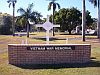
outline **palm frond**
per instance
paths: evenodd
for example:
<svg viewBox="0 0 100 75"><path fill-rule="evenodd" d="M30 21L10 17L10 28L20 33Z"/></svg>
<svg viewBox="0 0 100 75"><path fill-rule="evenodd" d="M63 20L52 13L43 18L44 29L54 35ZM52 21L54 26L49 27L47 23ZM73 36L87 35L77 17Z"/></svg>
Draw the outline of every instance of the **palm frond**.
<svg viewBox="0 0 100 75"><path fill-rule="evenodd" d="M59 10L61 8L59 4L57 3L56 4L58 7Z"/></svg>
<svg viewBox="0 0 100 75"><path fill-rule="evenodd" d="M15 3L17 3L17 0L15 0Z"/></svg>
<svg viewBox="0 0 100 75"><path fill-rule="evenodd" d="M29 4L27 10L28 8L28 10L30 13L33 7L33 3L31 4Z"/></svg>
<svg viewBox="0 0 100 75"><path fill-rule="evenodd" d="M33 3L31 4L29 4L28 7L30 9L34 8L33 7Z"/></svg>
<svg viewBox="0 0 100 75"><path fill-rule="evenodd" d="M7 3L10 3L11 1L12 0L8 0Z"/></svg>
<svg viewBox="0 0 100 75"><path fill-rule="evenodd" d="M10 2L9 5L9 9L11 5L11 4Z"/></svg>
<svg viewBox="0 0 100 75"><path fill-rule="evenodd" d="M52 0L54 2L57 0Z"/></svg>
<svg viewBox="0 0 100 75"><path fill-rule="evenodd" d="M21 13L20 17L21 16L22 17L28 22L29 19L35 22L36 22L37 18L43 17L42 16L42 15L36 11L31 11L33 6L33 2L32 4L28 4L30 5L24 10L25 9L21 8L16 11ZM26 22L26 24L27 24L27 23Z"/></svg>
<svg viewBox="0 0 100 75"><path fill-rule="evenodd" d="M19 16L16 21L17 24L23 27L26 25L26 20L24 16Z"/></svg>
<svg viewBox="0 0 100 75"><path fill-rule="evenodd" d="M33 14L37 17L42 17L41 13L36 12L38 11L33 11L32 14Z"/></svg>
<svg viewBox="0 0 100 75"><path fill-rule="evenodd" d="M58 0L46 0L49 1L51 1L54 2Z"/></svg>
<svg viewBox="0 0 100 75"><path fill-rule="evenodd" d="M44 17L40 14L42 13L37 13L38 18L39 17Z"/></svg>
<svg viewBox="0 0 100 75"><path fill-rule="evenodd" d="M13 8L14 7L16 2L18 1L16 0L8 0L7 3L9 3L9 9L12 3Z"/></svg>
<svg viewBox="0 0 100 75"><path fill-rule="evenodd" d="M93 5L94 3L94 7L95 6L99 5L97 1L100 1L98 0L89 0Z"/></svg>
<svg viewBox="0 0 100 75"><path fill-rule="evenodd" d="M17 1L17 0L12 1L14 0L9 0L6 2L11 3L9 2L14 3L18 2Z"/></svg>
<svg viewBox="0 0 100 75"><path fill-rule="evenodd" d="M52 7L53 2L50 2L48 6L48 11L51 10L51 5Z"/></svg>
<svg viewBox="0 0 100 75"><path fill-rule="evenodd" d="M21 8L16 11L20 13L23 15L26 11L22 8Z"/></svg>
<svg viewBox="0 0 100 75"><path fill-rule="evenodd" d="M30 16L32 17L33 15L35 18L38 13L34 11L33 11Z"/></svg>

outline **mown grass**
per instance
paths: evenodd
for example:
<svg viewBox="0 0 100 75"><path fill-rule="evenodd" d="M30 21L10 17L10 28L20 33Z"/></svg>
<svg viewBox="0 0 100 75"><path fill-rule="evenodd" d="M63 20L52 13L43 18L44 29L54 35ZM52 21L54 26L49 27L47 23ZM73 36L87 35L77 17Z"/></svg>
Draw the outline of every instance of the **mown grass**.
<svg viewBox="0 0 100 75"><path fill-rule="evenodd" d="M87 38L86 42L82 42L81 40L69 40L68 43L87 43L91 44L92 51L91 54L91 58L92 62L89 64L84 66L82 65L83 66L69 67L65 67L55 68L51 68L45 69L47 68L41 69L42 68L38 69L30 68L31 69L27 68L17 67L18 66L10 65L8 62L8 57L7 48L8 44L14 43L15 44L21 44L23 39L24 41L26 40L26 36L18 37L19 36L11 37L13 36L8 36L0 35L0 75L100 75L100 43L98 39L96 39L96 36L87 36ZM54 37L57 39L53 39L53 40L49 42L52 43L59 44L63 44L67 42L65 41L67 40L63 39L58 40L57 38L69 38L82 37L79 35L59 35L59 33L56 33L58 34ZM28 37L28 43L33 44L45 43L45 40L43 39L34 39L33 37L45 36L45 33L33 33L30 37L29 39Z"/></svg>

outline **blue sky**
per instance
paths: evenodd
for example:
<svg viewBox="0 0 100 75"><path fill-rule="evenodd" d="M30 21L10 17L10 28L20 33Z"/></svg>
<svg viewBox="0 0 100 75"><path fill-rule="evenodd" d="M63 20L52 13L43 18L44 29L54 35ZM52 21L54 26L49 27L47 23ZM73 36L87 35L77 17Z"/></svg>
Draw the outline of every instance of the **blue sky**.
<svg viewBox="0 0 100 75"><path fill-rule="evenodd" d="M16 16L21 14L17 13L17 9L21 8L19 7L25 8L29 5L27 4L34 3L33 11L34 10L39 12L44 16L42 17L46 17L46 15L48 15L52 14L52 11L48 11L47 9L49 2L50 1L44 0L17 0L15 14ZM78 8L81 12L82 8L82 0L57 0L56 2L60 4L61 8L66 8L77 7L77 10ZM0 3L0 12L7 13L12 15L12 5L11 8L8 7L9 3L8 5L7 0L1 0ZM93 8L95 7L89 2L87 1L89 0L86 0L86 9L90 11L91 12L91 16L94 18L98 17L97 16L97 8Z"/></svg>

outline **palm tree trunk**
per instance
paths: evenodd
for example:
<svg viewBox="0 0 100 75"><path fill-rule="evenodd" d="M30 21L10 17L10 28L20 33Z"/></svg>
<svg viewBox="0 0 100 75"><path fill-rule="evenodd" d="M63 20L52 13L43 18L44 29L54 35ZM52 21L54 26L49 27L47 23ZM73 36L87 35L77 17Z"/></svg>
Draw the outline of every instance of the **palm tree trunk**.
<svg viewBox="0 0 100 75"><path fill-rule="evenodd" d="M98 0L98 7L97 8L98 12L98 16L97 27L97 36L99 40L100 38L100 8L99 4L100 6L100 1Z"/></svg>
<svg viewBox="0 0 100 75"><path fill-rule="evenodd" d="M27 36L29 39L29 23L27 21Z"/></svg>
<svg viewBox="0 0 100 75"><path fill-rule="evenodd" d="M54 12L55 12L54 7L53 7L53 16L52 16L52 22L54 26ZM55 34L54 34L54 27L53 27L53 36L55 36ZM54 5L53 5L54 6Z"/></svg>
<svg viewBox="0 0 100 75"><path fill-rule="evenodd" d="M13 3L13 19L12 26L13 36L15 36L15 25L14 20L15 12L14 14L15 10L15 5Z"/></svg>
<svg viewBox="0 0 100 75"><path fill-rule="evenodd" d="M83 0L82 3L82 41L85 41L85 30L86 18L85 5L85 0Z"/></svg>

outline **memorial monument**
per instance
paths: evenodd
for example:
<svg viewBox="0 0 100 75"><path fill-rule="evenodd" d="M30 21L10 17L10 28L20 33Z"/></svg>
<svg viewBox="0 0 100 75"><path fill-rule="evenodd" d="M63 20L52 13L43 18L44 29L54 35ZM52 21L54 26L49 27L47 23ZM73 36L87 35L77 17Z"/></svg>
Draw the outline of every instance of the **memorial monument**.
<svg viewBox="0 0 100 75"><path fill-rule="evenodd" d="M42 26L46 31L46 37L47 41L46 44L40 44L42 43L38 44L9 44L8 46L8 50L9 64L18 65L28 65L43 64L60 64L75 63L86 63L90 61L91 51L91 45L89 44L49 44L49 30L53 28L54 27L52 23L49 22L49 17L47 20Z"/></svg>
<svg viewBox="0 0 100 75"><path fill-rule="evenodd" d="M47 19L45 23L43 25L41 24L37 24L36 27L43 27L46 31L46 44L49 44L49 32L52 28L53 30L53 27L60 27L60 25L54 25L49 21L49 17L51 16L47 15Z"/></svg>

